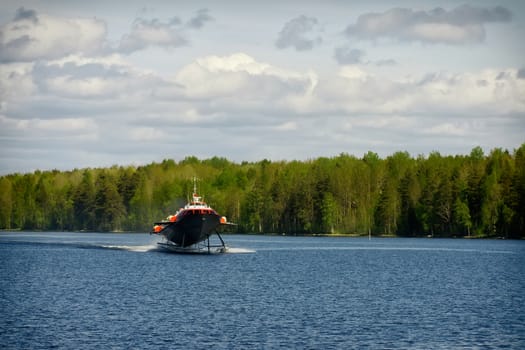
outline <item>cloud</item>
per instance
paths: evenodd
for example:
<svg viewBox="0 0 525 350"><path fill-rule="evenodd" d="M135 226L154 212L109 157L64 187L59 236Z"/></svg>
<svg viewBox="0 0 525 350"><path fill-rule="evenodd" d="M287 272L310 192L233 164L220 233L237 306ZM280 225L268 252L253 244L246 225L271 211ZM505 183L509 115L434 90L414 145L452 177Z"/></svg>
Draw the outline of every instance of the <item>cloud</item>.
<svg viewBox="0 0 525 350"><path fill-rule="evenodd" d="M335 74L319 75L312 71L296 71L259 61L243 52L229 55L201 57L183 67L172 77L166 77L157 72L140 69L127 62L124 56L116 55L94 58L70 56L57 60L27 64L0 64L0 94L3 104L1 109L25 119L36 117L62 118L77 113L89 115L118 110L124 112L144 110L151 117L176 115L181 120L210 121L229 116L268 114L277 120L282 116L298 116L371 113L380 114L432 113L445 114L494 114L525 113L525 80L518 69L495 69L457 74L443 72L397 78L373 75L366 65L345 65ZM280 120L276 125L282 125L284 121Z"/></svg>
<svg viewBox="0 0 525 350"><path fill-rule="evenodd" d="M361 64L368 65L372 64L378 66L393 66L397 64L396 60L390 59L384 59L376 61L364 60L366 53L365 51L358 49L354 49L347 46L339 47L334 49L334 58L339 65L350 65Z"/></svg>
<svg viewBox="0 0 525 350"><path fill-rule="evenodd" d="M290 121L281 124L273 128L277 131L293 131L297 130L298 126L296 122Z"/></svg>
<svg viewBox="0 0 525 350"><path fill-rule="evenodd" d="M342 65L349 64L355 64L362 63L362 59L365 53L361 50L357 49L353 49L349 47L339 47L334 50L334 57L338 63Z"/></svg>
<svg viewBox="0 0 525 350"><path fill-rule="evenodd" d="M93 133L97 128L96 122L89 118L68 118L46 119L37 118L25 119L13 119L0 114L0 125L2 126L0 135L19 136L48 137L54 137L58 138L85 135Z"/></svg>
<svg viewBox="0 0 525 350"><path fill-rule="evenodd" d="M58 60L46 61L40 61L32 64L28 63L6 64L0 65L0 100L6 101L11 108L15 105L28 105L22 109L33 108L48 100L61 101L44 107L39 107L24 116L28 117L32 113L43 113L47 110L60 108L81 111L84 104L92 104L94 99L100 102L115 99L124 96L133 100L140 100L142 95L148 96L155 95L157 90L170 87L172 91L176 91L177 86L164 78L149 71L137 69L117 54L89 58L88 57L71 55ZM75 106L71 105L71 99L81 99ZM122 110L126 106L120 106Z"/></svg>
<svg viewBox="0 0 525 350"><path fill-rule="evenodd" d="M226 99L238 104L256 103L258 106L262 101L266 102L271 101L275 102L291 94L306 94L315 83L315 79L307 73L301 73L284 70L266 63L259 62L250 56L243 53L237 53L229 56L209 56L198 59L193 63L186 66L177 74L176 81L184 90L186 96L193 98L207 98Z"/></svg>
<svg viewBox="0 0 525 350"><path fill-rule="evenodd" d="M356 126L368 128L373 129L382 129L387 128L391 130L396 129L398 130L415 127L417 122L414 118L410 118L406 116L390 115L380 115L373 115L368 118L365 118L357 120L353 123Z"/></svg>
<svg viewBox="0 0 525 350"><path fill-rule="evenodd" d="M30 96L34 91L34 86L33 79L31 74L33 66L33 63L10 63L8 64L0 64L0 101L10 101Z"/></svg>
<svg viewBox="0 0 525 350"><path fill-rule="evenodd" d="M310 50L316 45L320 44L322 40L320 37L312 38L306 37L309 33L313 32L318 22L316 18L315 18L302 15L295 18L286 23L280 32L278 38L275 43L276 47L280 49L284 49L289 47L293 47L298 51Z"/></svg>
<svg viewBox="0 0 525 350"><path fill-rule="evenodd" d="M105 22L97 19L55 17L43 14L38 14L35 10L31 10L21 7L17 11L12 21L0 26L0 62L28 62L38 60L56 59L74 53L83 53L90 54L98 52L104 48L107 28Z"/></svg>
<svg viewBox="0 0 525 350"><path fill-rule="evenodd" d="M375 62L376 65L379 66L393 66L397 65L397 61L393 59L383 59Z"/></svg>
<svg viewBox="0 0 525 350"><path fill-rule="evenodd" d="M56 158L63 159L63 168L151 162L159 157L174 158L192 154L202 158L220 154L239 161L254 159L289 159L337 154L344 150L357 154L371 149L388 154L392 149L423 150L413 145L420 142L433 149L436 139L454 150L452 145L467 141L473 143L495 138L494 144L506 139L501 147L522 140L523 120L525 113L525 82L517 69L489 69L458 74L443 72L399 77L376 75L371 65L344 65L335 73L292 70L274 63L264 62L244 53L235 53L230 55L201 57L182 67L171 77L134 66L128 57L116 54L94 57L72 55L59 59L34 63L13 63L0 65L0 86L3 91L0 115L0 147L7 156L22 159L29 150L35 155L39 149L51 149ZM299 145L290 139L309 139L308 143ZM12 165L4 156L0 156L1 163ZM197 139L187 138L189 134L199 135ZM34 159L25 163L34 168ZM246 146L239 149L239 141Z"/></svg>
<svg viewBox="0 0 525 350"><path fill-rule="evenodd" d="M133 23L130 32L123 35L114 48L110 46L107 40L107 26L104 20L83 18L69 18L53 16L39 13L34 10L22 7L17 10L13 19L0 27L0 63L21 62L29 62L41 60L52 60L71 55L101 55L113 52L128 54L151 47L177 48L188 44L186 29L200 29L208 22L214 20L207 9L200 9L185 25L179 17L173 17L164 21L156 18L152 19L137 18Z"/></svg>
<svg viewBox="0 0 525 350"><path fill-rule="evenodd" d="M420 131L424 134L432 135L447 136L464 136L468 134L468 125L461 126L456 123L452 123L448 122L449 123L443 123L434 125L430 127L424 128Z"/></svg>
<svg viewBox="0 0 525 350"><path fill-rule="evenodd" d="M25 20L30 20L35 23L38 23L38 18L36 10L26 9L23 7L17 9L15 16L13 21L15 22Z"/></svg>
<svg viewBox="0 0 525 350"><path fill-rule="evenodd" d="M355 24L351 24L346 28L345 33L349 38L356 38L366 40L374 40L384 38L406 41L416 41L428 43L439 43L460 45L464 44L479 43L485 40L485 23L510 22L513 14L506 8L499 6L491 8L485 8L463 5L449 11L439 8L428 11L418 11L406 8L394 8L382 13L367 13L360 16Z"/></svg>
<svg viewBox="0 0 525 350"><path fill-rule="evenodd" d="M525 68L522 68L517 71L516 76L519 79L525 79Z"/></svg>
<svg viewBox="0 0 525 350"><path fill-rule="evenodd" d="M181 21L176 17L164 22L157 19L148 20L139 18L134 21L131 32L123 36L119 44L118 52L129 54L136 51L144 49L151 46L157 46L169 48L174 48L186 45L188 41L182 36Z"/></svg>
<svg viewBox="0 0 525 350"><path fill-rule="evenodd" d="M157 128L151 127L136 127L138 128L133 128L130 132L129 136L132 141L147 142L151 141L154 142L164 139L167 136L164 131Z"/></svg>
<svg viewBox="0 0 525 350"><path fill-rule="evenodd" d="M201 29L206 23L215 20L210 14L208 9L202 9L197 11L196 15L184 24L180 18L176 17L163 21L157 18L151 19L137 18L133 23L130 33L126 34L122 37L116 51L124 54L128 54L151 47L175 48L188 45L189 40L185 31L186 28L193 29Z"/></svg>
<svg viewBox="0 0 525 350"><path fill-rule="evenodd" d="M101 99L114 98L122 87L125 75L118 76L114 71L95 64L80 66L71 63L61 67L54 65L50 65L42 64L35 67L34 75L37 85L42 92L50 94L80 98L97 98ZM89 71L98 72L97 74L89 74ZM107 72L108 76L104 76L101 72Z"/></svg>
<svg viewBox="0 0 525 350"><path fill-rule="evenodd" d="M188 21L187 26L194 29L199 29L203 27L206 22L213 21L213 17L209 15L209 10L207 9L200 9L197 13L195 17L194 17Z"/></svg>
<svg viewBox="0 0 525 350"><path fill-rule="evenodd" d="M432 116L443 123L449 118L461 117L474 120L496 115L525 115L525 81L516 78L516 70L507 69L504 80L497 80L500 70L486 70L478 72L468 72L457 74L440 72L427 75L398 78L379 76L372 73L365 66L347 65L342 67L337 75L320 77L313 94L297 98L296 105L288 107L297 115L327 116L334 115L343 115L349 118L366 118L370 115L377 115L386 118L393 115L404 117L413 116ZM478 83L484 80L484 84Z"/></svg>
<svg viewBox="0 0 525 350"><path fill-rule="evenodd" d="M249 55L239 53L228 56L210 56L201 58L181 69L174 80L180 87L178 99L188 101L197 110L200 120L211 122L222 116L239 116L235 123L241 126L253 121L245 116L264 115L265 122L273 123L274 130L291 130L292 127L303 130L302 124L304 119L339 115L345 118L358 118L373 114L381 117L381 126L397 117L393 123L397 125L400 120L410 120L411 116L438 116L439 125L429 124L424 127L435 134L441 130L451 135L459 133L449 126L456 126L454 119L458 116L472 120L489 115L501 115L506 114L521 115L525 114L525 80L517 78L518 71L510 69L503 71L504 79L498 79L502 71L489 69L482 71L457 74L441 72L418 76L409 76L397 79L374 75L367 70L366 66L344 65L337 75L324 75L320 77L312 72L295 72L257 61ZM364 127L371 126L353 121L353 125Z"/></svg>

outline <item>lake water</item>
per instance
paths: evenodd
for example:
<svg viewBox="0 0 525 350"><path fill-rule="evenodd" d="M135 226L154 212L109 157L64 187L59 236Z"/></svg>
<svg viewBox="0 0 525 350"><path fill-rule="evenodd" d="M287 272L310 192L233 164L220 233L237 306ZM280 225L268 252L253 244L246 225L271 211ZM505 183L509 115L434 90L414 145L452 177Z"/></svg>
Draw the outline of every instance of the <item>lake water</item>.
<svg viewBox="0 0 525 350"><path fill-rule="evenodd" d="M233 253L217 255L179 255L156 250L156 238L147 234L45 233L3 232L0 237L0 349L99 349L215 348L264 349L268 348L355 349L525 349L525 241L488 240L343 238L224 235L225 243L234 248Z"/></svg>

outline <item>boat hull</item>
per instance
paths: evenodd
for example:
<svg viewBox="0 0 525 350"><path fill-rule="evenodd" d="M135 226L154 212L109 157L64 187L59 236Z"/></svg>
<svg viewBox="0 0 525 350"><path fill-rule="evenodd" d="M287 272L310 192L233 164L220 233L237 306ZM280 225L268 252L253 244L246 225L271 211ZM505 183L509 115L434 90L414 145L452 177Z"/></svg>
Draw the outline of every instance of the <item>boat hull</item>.
<svg viewBox="0 0 525 350"><path fill-rule="evenodd" d="M214 213L192 213L191 211L179 220L168 225L160 232L167 240L179 247L188 247L198 243L207 239L210 235L215 233L220 223L220 216Z"/></svg>

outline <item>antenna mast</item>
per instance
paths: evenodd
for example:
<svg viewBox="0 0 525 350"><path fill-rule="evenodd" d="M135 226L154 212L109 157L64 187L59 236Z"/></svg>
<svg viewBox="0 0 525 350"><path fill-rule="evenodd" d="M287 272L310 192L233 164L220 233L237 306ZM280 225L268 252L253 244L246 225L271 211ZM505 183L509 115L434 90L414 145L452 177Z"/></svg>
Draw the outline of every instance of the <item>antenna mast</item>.
<svg viewBox="0 0 525 350"><path fill-rule="evenodd" d="M193 194L196 195L197 195L197 180L198 180L194 175L193 180Z"/></svg>

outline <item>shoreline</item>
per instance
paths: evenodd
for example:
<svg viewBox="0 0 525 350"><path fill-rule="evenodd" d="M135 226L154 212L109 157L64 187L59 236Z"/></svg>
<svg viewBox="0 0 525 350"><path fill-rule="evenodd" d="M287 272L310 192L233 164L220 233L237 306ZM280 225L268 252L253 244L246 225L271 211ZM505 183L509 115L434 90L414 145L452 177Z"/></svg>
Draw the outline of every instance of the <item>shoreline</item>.
<svg viewBox="0 0 525 350"><path fill-rule="evenodd" d="M443 236L433 236L429 235L413 236L408 236L389 234L391 235L385 234L374 235L351 233L347 234L343 233L306 233L298 234L276 233L262 233L248 232L244 233L234 232L221 232L222 234L237 235L252 235L271 236L294 237L315 237L338 238L406 238L429 239L471 239L512 240L523 240L523 238L510 238L502 236L490 236L486 235L478 236L463 236L459 235ZM0 232L23 233L83 233L106 234L150 234L150 232L140 231L124 231L120 230L116 231L92 231L76 230L72 231L66 230L62 231L44 230L33 230L11 229L0 229Z"/></svg>

